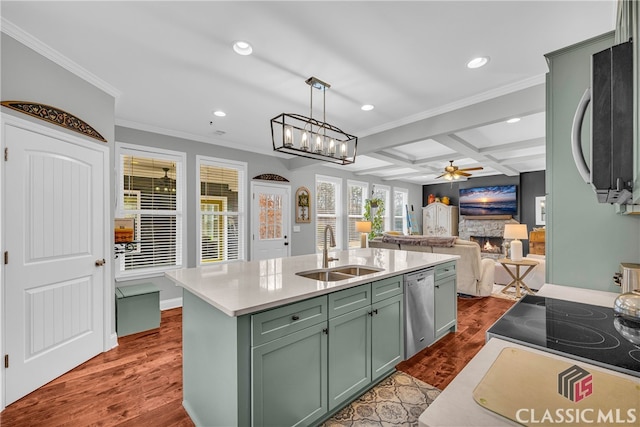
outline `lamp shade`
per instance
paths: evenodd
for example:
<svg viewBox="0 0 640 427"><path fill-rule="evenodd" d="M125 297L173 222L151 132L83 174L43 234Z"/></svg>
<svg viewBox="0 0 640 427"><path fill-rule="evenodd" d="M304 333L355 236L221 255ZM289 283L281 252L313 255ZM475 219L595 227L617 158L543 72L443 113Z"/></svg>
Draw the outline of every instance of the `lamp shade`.
<svg viewBox="0 0 640 427"><path fill-rule="evenodd" d="M356 221L355 223L356 231L359 232L363 233L367 233L371 232L372 228L372 223L369 221Z"/></svg>
<svg viewBox="0 0 640 427"><path fill-rule="evenodd" d="M528 239L527 224L505 224L504 235L504 239Z"/></svg>

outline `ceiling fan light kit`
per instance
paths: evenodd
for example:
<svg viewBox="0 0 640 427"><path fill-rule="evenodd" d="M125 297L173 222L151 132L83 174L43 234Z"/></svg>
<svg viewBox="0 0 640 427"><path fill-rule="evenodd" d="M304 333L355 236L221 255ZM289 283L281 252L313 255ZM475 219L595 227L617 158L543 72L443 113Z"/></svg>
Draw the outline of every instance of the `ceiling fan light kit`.
<svg viewBox="0 0 640 427"><path fill-rule="evenodd" d="M310 77L305 81L310 87L310 117L292 113L283 113L271 119L271 129L273 146L274 150L288 154L345 165L354 163L356 158L358 138L345 132L338 128L326 122L326 113L325 94L330 85L314 77ZM313 118L313 88L323 91L323 114L322 121Z"/></svg>
<svg viewBox="0 0 640 427"><path fill-rule="evenodd" d="M478 167L459 169L459 167L453 165L453 160L450 160L450 165L446 166L444 169L445 172L437 177L435 179L443 178L449 181L457 180L463 177L467 178L473 175L467 172L477 170L482 170L484 167Z"/></svg>

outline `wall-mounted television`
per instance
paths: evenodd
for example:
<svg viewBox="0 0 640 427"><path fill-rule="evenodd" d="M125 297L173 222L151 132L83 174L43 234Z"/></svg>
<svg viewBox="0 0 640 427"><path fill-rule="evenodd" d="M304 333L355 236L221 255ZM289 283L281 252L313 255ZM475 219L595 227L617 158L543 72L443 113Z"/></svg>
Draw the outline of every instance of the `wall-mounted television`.
<svg viewBox="0 0 640 427"><path fill-rule="evenodd" d="M509 215L513 216L517 214L517 198L516 185L502 185L498 186L488 186L459 189L459 203L460 215L465 216Z"/></svg>

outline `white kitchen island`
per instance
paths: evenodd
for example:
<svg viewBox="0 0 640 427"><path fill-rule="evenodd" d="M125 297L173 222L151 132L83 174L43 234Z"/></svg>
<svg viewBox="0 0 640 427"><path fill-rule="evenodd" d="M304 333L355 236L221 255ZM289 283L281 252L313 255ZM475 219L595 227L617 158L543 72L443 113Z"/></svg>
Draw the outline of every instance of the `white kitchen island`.
<svg viewBox="0 0 640 427"><path fill-rule="evenodd" d="M497 338L491 338L487 343L454 379L419 418L419 427L465 427L492 427L521 425L488 410L478 404L473 398L472 394L503 349L508 348L522 349L532 353L539 354L555 359L564 361L574 364L575 360ZM572 287L546 284L537 292L538 296L567 300L581 303L611 307L618 294ZM630 380L637 383L640 390L640 378L621 373L588 363L578 362L589 371L599 371ZM518 390L513 390L514 398L518 396ZM640 409L640 392L638 392L638 406ZM525 365L521 369L528 369Z"/></svg>
<svg viewBox="0 0 640 427"><path fill-rule="evenodd" d="M315 425L341 408L388 375L404 357L403 274L435 267L436 283L449 283L433 291L448 295L455 315L455 269L458 256L452 255L365 248L346 251L333 251L328 255L339 260L330 263L330 267L349 266L373 267L382 271L332 282L309 279L295 273L322 269L322 255L309 255L258 261L223 264L174 271L165 274L183 289L183 405L196 425L211 426L288 425ZM455 317L453 323L444 327L455 329Z"/></svg>

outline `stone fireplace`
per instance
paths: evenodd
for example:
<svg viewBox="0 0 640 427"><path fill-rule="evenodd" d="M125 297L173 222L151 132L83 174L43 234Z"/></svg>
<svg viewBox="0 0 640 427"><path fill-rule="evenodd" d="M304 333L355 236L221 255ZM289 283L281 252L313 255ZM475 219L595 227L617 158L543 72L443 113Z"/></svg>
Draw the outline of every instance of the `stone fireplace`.
<svg viewBox="0 0 640 427"><path fill-rule="evenodd" d="M519 222L511 218L503 219L475 219L469 219L460 215L459 228L459 236L461 239L478 242L481 248L481 258L499 259L504 257L503 239L504 231L504 225L507 223L517 223ZM482 248L486 245L486 249Z"/></svg>
<svg viewBox="0 0 640 427"><path fill-rule="evenodd" d="M501 237L479 236L470 236L470 240L478 243L483 254L497 254L499 255L504 253L503 245L504 239Z"/></svg>

